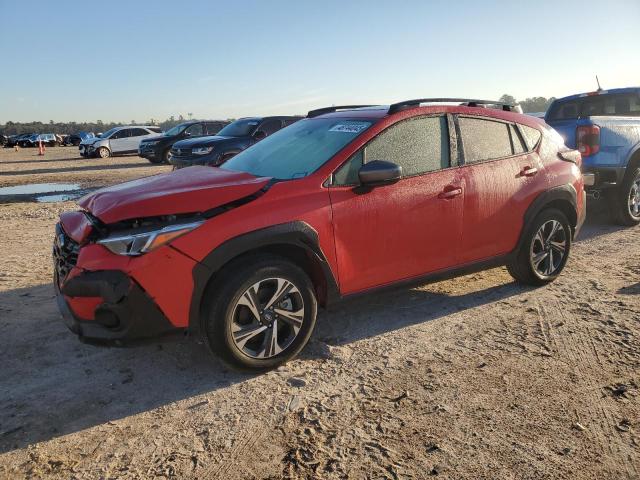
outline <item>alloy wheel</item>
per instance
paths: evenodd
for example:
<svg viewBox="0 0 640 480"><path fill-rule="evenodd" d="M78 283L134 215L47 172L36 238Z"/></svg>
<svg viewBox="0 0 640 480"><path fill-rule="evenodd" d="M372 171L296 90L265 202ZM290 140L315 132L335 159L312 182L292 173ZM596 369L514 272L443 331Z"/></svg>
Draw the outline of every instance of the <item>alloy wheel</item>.
<svg viewBox="0 0 640 480"><path fill-rule="evenodd" d="M266 359L276 356L288 348L298 335L303 324L305 311L303 298L297 287L290 281L283 278L268 278L255 283L242 294L237 301L232 311L231 334L234 345L244 354L255 359Z"/></svg>
<svg viewBox="0 0 640 480"><path fill-rule="evenodd" d="M103 148L100 148L98 153L101 158L105 158L109 157L109 152L106 148L102 147Z"/></svg>
<svg viewBox="0 0 640 480"><path fill-rule="evenodd" d="M568 246L569 237L562 224L557 220L549 220L541 225L534 237L530 249L530 260L533 268L539 276L543 278L554 275L561 267L565 258Z"/></svg>
<svg viewBox="0 0 640 480"><path fill-rule="evenodd" d="M630 215L635 218L640 218L640 178L636 178L632 184L629 192L628 205Z"/></svg>

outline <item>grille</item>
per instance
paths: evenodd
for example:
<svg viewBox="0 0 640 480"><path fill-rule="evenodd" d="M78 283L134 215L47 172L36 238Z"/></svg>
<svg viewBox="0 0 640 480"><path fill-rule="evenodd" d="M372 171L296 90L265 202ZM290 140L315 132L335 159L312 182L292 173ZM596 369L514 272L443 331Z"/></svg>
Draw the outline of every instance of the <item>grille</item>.
<svg viewBox="0 0 640 480"><path fill-rule="evenodd" d="M56 226L56 234L53 246L53 256L54 266L58 283L62 284L71 270L77 263L79 248L79 244L73 240L65 233L58 223Z"/></svg>
<svg viewBox="0 0 640 480"><path fill-rule="evenodd" d="M183 148L175 149L177 148L172 148L171 152L172 156L176 156L178 157L183 156L187 156L191 155L191 148Z"/></svg>

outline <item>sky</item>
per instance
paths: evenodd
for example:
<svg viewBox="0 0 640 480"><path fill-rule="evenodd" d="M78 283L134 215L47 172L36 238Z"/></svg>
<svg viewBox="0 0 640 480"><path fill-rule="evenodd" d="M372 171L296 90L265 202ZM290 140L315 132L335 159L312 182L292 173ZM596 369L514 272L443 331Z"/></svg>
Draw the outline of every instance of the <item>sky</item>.
<svg viewBox="0 0 640 480"><path fill-rule="evenodd" d="M494 99L507 92L519 99L534 96L557 97L596 89L595 74L604 88L640 86L640 0L591 1L480 1L374 0L270 1L111 0L107 2L0 0L0 44L4 56L0 64L0 124L10 121L147 121L192 114L194 118L224 119L255 115L304 113L310 109L329 105L387 103L411 98L447 96Z"/></svg>

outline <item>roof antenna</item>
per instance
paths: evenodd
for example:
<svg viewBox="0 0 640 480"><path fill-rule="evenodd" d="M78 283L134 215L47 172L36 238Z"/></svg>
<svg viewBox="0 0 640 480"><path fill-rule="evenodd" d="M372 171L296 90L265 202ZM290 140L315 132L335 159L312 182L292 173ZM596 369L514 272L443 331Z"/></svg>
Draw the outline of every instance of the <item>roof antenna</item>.
<svg viewBox="0 0 640 480"><path fill-rule="evenodd" d="M603 90L602 89L597 75L596 76L596 80L598 87L597 91L599 92Z"/></svg>

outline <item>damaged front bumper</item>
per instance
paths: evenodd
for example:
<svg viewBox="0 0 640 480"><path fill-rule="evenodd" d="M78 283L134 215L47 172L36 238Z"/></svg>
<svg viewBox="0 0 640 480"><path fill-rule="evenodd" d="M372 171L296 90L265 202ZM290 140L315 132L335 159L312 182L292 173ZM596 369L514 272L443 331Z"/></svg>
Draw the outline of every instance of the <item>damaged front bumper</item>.
<svg viewBox="0 0 640 480"><path fill-rule="evenodd" d="M82 340L87 342L125 344L177 332L182 330L172 325L155 303L143 290L140 286L122 271L107 271L85 272L71 278L60 287L56 273L54 281L58 306L66 326ZM77 316L69 306L69 298L98 298L102 301L96 306L93 320L86 320Z"/></svg>

